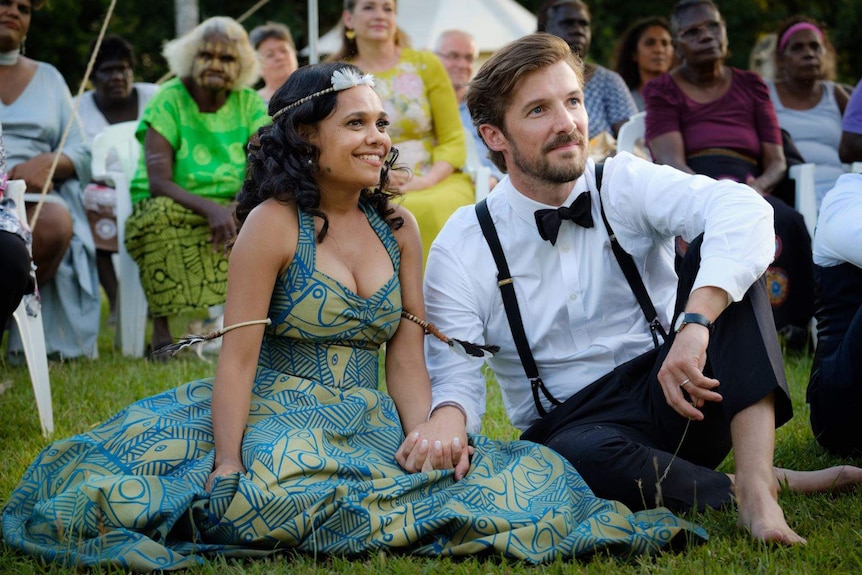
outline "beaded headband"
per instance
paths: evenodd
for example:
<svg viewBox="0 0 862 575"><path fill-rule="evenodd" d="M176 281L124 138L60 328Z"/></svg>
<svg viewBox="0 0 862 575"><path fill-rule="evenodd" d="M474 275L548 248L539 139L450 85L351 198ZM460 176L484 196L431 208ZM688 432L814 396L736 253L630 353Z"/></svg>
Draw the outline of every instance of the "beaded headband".
<svg viewBox="0 0 862 575"><path fill-rule="evenodd" d="M350 68L341 68L333 72L331 79L331 86L325 89L315 92L296 101L284 107L276 112L272 117L273 121L287 111L300 105L314 98L328 93L340 91L361 85L374 86L373 77L371 74L360 75L354 70Z"/></svg>

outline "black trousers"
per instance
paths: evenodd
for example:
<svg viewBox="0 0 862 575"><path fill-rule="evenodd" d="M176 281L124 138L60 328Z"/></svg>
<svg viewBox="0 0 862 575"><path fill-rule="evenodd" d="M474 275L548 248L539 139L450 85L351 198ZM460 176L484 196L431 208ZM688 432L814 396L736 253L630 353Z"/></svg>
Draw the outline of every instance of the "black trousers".
<svg viewBox="0 0 862 575"><path fill-rule="evenodd" d="M12 314L18 306L25 293L31 293L33 288L30 273L30 256L25 243L21 238L14 234L0 231L0 282L0 339Z"/></svg>
<svg viewBox="0 0 862 575"><path fill-rule="evenodd" d="M708 402L702 409L705 420L689 422L667 405L656 375L674 340L672 335L658 348L628 362L576 394L524 433L522 437L546 444L571 462L598 497L618 500L634 510L664 505L675 512L722 507L732 500L731 482L726 475L715 470L731 449L730 422L736 414L771 394L775 393L776 425L781 425L793 415L765 281L763 277L750 288L742 301L730 305L717 320L708 347L704 373L719 380L723 402ZM699 266L701 238L691 244L679 271L677 311L683 309Z"/></svg>
<svg viewBox="0 0 862 575"><path fill-rule="evenodd" d="M819 443L828 450L839 455L862 454L862 377L862 312L862 306L856 312L843 339L834 351L815 360L815 366L812 372L807 394L811 409L810 420L813 432Z"/></svg>

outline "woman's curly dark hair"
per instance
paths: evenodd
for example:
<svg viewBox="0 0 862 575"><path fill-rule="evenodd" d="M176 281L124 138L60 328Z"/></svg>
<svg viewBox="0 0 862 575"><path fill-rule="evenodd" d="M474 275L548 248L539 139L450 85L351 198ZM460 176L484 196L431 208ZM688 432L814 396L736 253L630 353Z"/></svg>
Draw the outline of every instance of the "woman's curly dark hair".
<svg viewBox="0 0 862 575"><path fill-rule="evenodd" d="M316 241L322 241L328 230L328 219L320 209L320 192L316 178L319 168L320 150L303 136L304 127L311 127L329 116L335 109L338 92L331 92L313 98L283 113L271 124L260 128L248 144L248 164L246 178L237 199L236 216L241 226L252 209L271 197L282 203L295 201L300 210L321 218L324 222ZM292 74L281 88L277 90L269 104L270 116L287 106L309 95L330 87L332 74L336 70L348 68L361 75L361 71L353 65L341 62L331 62L302 67ZM398 151L393 147L381 170L379 186L361 190L361 198L374 208L393 230L403 226L402 217L391 217L395 210L389 201L399 193L388 188L389 173L398 157Z"/></svg>

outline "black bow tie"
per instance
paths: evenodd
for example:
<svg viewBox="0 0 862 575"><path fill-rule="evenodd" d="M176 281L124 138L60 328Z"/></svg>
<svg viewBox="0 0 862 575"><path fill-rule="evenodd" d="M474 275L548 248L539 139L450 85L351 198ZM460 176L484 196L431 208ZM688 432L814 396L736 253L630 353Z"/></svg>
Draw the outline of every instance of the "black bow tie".
<svg viewBox="0 0 862 575"><path fill-rule="evenodd" d="M578 196L568 208L564 206L556 209L542 209L535 212L536 222L540 236L544 239L555 245L562 220L570 220L585 228L591 228L594 224L591 212L591 198L589 192L585 191Z"/></svg>

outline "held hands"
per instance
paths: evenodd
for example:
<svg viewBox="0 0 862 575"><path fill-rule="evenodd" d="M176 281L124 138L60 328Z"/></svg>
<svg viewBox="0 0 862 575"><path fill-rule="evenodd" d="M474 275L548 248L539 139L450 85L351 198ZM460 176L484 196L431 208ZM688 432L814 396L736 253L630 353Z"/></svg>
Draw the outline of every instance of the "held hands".
<svg viewBox="0 0 862 575"><path fill-rule="evenodd" d="M677 334L669 352L658 373L658 379L668 404L683 417L700 421L705 417L699 409L708 401L721 402L722 396L713 390L719 386L719 380L706 377L702 373L706 360L706 350L709 339L709 329L698 324L688 324Z"/></svg>
<svg viewBox="0 0 862 575"><path fill-rule="evenodd" d="M405 471L412 473L453 468L455 481L462 479L469 469L473 447L468 445L467 441L464 417L459 409L446 405L434 411L430 420L417 426L406 438L396 453L396 460Z"/></svg>

